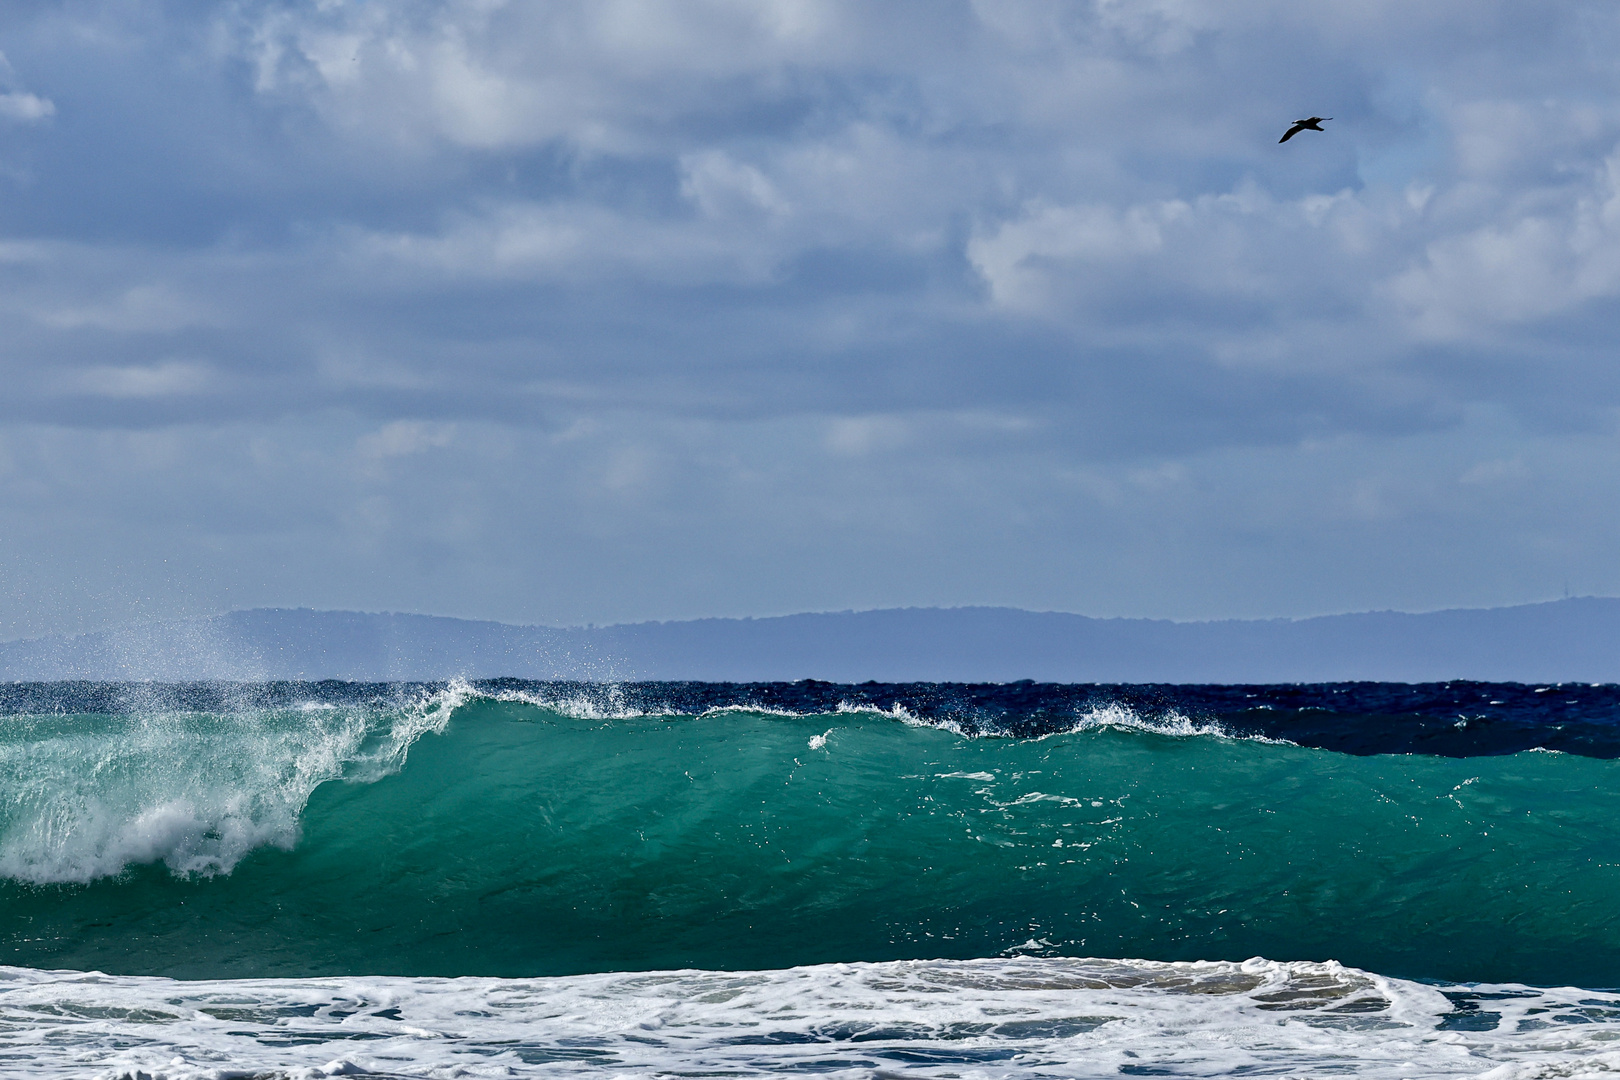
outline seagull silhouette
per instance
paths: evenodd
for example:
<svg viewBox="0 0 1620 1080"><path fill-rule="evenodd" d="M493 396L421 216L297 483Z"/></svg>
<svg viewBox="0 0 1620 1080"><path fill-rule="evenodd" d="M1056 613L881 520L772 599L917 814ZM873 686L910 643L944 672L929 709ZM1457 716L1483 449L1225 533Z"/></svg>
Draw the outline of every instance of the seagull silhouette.
<svg viewBox="0 0 1620 1080"><path fill-rule="evenodd" d="M1309 118L1296 120L1279 141L1280 144L1286 142L1296 134L1304 130L1324 131L1319 125L1322 121L1334 119L1313 116Z"/></svg>

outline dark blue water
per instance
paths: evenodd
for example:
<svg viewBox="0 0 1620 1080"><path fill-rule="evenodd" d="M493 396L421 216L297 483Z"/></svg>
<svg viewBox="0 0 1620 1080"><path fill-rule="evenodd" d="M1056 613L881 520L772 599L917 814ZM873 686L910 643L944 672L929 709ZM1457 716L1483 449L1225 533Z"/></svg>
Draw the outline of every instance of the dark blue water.
<svg viewBox="0 0 1620 1080"><path fill-rule="evenodd" d="M969 683L839 684L811 680L767 683L660 682L604 684L499 679L473 683L482 693L516 692L593 703L604 713L697 714L720 708L750 707L804 715L827 714L853 705L900 711L928 724L950 726L968 735L1038 737L1066 731L1101 708L1119 706L1150 722L1178 716L1238 736L1256 736L1354 755L1413 753L1452 757L1499 755L1541 749L1608 759L1620 757L1620 685L1459 682L1413 684L1369 683L1242 685ZM443 684L325 682L149 684L75 682L0 684L0 714L113 713L152 709L221 712L248 707L273 709L310 701L356 706L391 703L441 689Z"/></svg>

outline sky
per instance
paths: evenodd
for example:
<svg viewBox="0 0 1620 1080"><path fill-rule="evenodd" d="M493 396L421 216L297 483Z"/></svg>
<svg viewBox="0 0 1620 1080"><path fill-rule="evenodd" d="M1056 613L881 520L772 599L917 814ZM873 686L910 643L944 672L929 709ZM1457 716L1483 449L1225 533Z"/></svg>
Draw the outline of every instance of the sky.
<svg viewBox="0 0 1620 1080"><path fill-rule="evenodd" d="M1509 604L1620 590L1620 7L1610 2L1319 0L390 0L11 0L0 17L0 638L266 605L395 610L558 625L901 606L1005 605L1097 615L1196 619ZM1279 146L1288 124L1310 114L1334 119Z"/></svg>

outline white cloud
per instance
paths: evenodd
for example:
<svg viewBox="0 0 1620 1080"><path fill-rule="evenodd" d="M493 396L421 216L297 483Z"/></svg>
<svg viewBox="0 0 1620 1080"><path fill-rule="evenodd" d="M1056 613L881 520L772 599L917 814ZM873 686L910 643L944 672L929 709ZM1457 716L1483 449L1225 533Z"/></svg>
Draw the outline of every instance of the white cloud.
<svg viewBox="0 0 1620 1080"><path fill-rule="evenodd" d="M1416 210L1392 193L1341 191L1282 200L1243 180L1230 192L1122 205L1097 204L1056 205L1037 199L991 227L982 225L966 246L966 256L986 287L988 302L996 309L1065 327L1080 342L1173 350L1190 360L1211 362L1223 368L1295 372L1352 371L1399 354L1403 346L1378 282L1405 266L1412 232L1424 228Z"/></svg>
<svg viewBox="0 0 1620 1080"><path fill-rule="evenodd" d="M757 282L769 279L780 253L757 239L738 242L735 236L695 222L636 216L589 204L545 204L517 202L485 208L477 215L458 215L443 229L434 233L359 234L352 239L352 251L360 262L429 273L443 280L512 279L535 281L588 282L629 275L646 280L690 284L718 281Z"/></svg>
<svg viewBox="0 0 1620 1080"><path fill-rule="evenodd" d="M759 215L780 216L790 212L790 207L767 177L755 166L737 161L724 152L711 150L681 157L681 192L693 201L710 218L751 217Z"/></svg>
<svg viewBox="0 0 1620 1080"><path fill-rule="evenodd" d="M15 92L0 93L0 115L10 119L25 122L37 121L53 116L55 112L54 102L31 93Z"/></svg>
<svg viewBox="0 0 1620 1080"><path fill-rule="evenodd" d="M905 444L911 435L911 425L908 418L891 416L850 416L834 418L828 424L826 443L829 450L838 455L860 457L882 450L897 448Z"/></svg>
<svg viewBox="0 0 1620 1080"><path fill-rule="evenodd" d="M0 95L0 117L25 123L36 122L54 116L55 106L51 100L18 88L18 79L15 70L5 55L0 52L0 86L7 87Z"/></svg>
<svg viewBox="0 0 1620 1080"><path fill-rule="evenodd" d="M1164 247L1164 229L1189 215L1191 208L1184 202L1174 200L1120 209L1104 206L1055 207L1037 202L1025 208L1023 215L969 241L967 256L986 281L992 298L999 306L1037 312L1054 302L1054 281L1064 265L1084 264L1103 266L1158 252Z"/></svg>
<svg viewBox="0 0 1620 1080"><path fill-rule="evenodd" d="M693 83L767 75L796 60L815 62L837 38L845 4L810 0L774 0L764 3L702 0L676 5L629 0L529 5L450 0L445 3L394 7L329 5L311 12L249 5L233 16L230 31L242 52L254 60L260 92L276 93L291 89L310 94L335 121L354 131L386 132L408 142L427 136L482 149L529 146L560 138L597 150L620 149L662 140L651 128L689 103Z"/></svg>
<svg viewBox="0 0 1620 1080"><path fill-rule="evenodd" d="M165 285L135 285L123 290L114 298L98 303L74 305L54 308L42 307L35 311L35 317L46 325L63 329L91 327L114 331L136 333L173 330L207 321L207 315L198 304Z"/></svg>
<svg viewBox="0 0 1620 1080"><path fill-rule="evenodd" d="M1419 334L1432 339L1488 340L1497 326L1544 318L1567 311L1596 298L1620 296L1620 153L1607 156L1584 183L1559 190L1521 194L1513 206L1481 226L1430 242L1420 260L1390 283L1391 292L1408 311Z"/></svg>
<svg viewBox="0 0 1620 1080"><path fill-rule="evenodd" d="M214 381L214 373L207 365L187 361L173 360L150 366L94 366L77 373L68 383L77 392L114 399L153 399L197 394L209 389Z"/></svg>
<svg viewBox="0 0 1620 1080"><path fill-rule="evenodd" d="M394 421L356 440L356 449L363 458L378 460L410 456L434 449L442 449L452 444L456 430L453 424L416 421Z"/></svg>

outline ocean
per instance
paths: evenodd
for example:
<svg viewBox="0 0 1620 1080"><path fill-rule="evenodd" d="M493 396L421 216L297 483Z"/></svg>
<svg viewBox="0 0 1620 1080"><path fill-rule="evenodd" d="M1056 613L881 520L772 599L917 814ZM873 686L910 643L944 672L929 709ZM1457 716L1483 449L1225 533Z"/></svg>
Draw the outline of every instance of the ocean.
<svg viewBox="0 0 1620 1080"><path fill-rule="evenodd" d="M712 684L565 684L502 680L435 684L8 684L0 698L0 1076L91 1078L548 1077L1473 1077L1580 1077L1620 1072L1620 686L1462 683L1199 686Z"/></svg>

